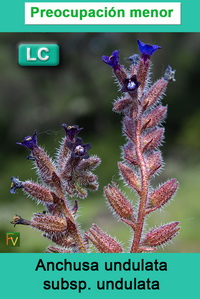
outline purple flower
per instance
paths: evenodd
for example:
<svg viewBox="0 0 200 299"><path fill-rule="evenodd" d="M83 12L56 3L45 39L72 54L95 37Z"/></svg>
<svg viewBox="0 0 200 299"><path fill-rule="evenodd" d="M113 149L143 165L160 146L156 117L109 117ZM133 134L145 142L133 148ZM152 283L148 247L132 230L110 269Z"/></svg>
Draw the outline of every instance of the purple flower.
<svg viewBox="0 0 200 299"><path fill-rule="evenodd" d="M65 124L62 124L62 126L65 130L67 138L68 136L70 140L73 141L74 137L84 128L79 128L79 126L77 125L69 126Z"/></svg>
<svg viewBox="0 0 200 299"><path fill-rule="evenodd" d="M140 82L137 81L137 79L136 75L133 75L132 77L128 79L128 78L123 81L122 93L123 92L135 92L140 85Z"/></svg>
<svg viewBox="0 0 200 299"><path fill-rule="evenodd" d="M137 40L138 46L142 56L143 60L146 61L148 59L150 59L150 57L156 50L161 49L161 47L156 45L149 45L144 43L139 40Z"/></svg>
<svg viewBox="0 0 200 299"><path fill-rule="evenodd" d="M89 154L86 152L92 147L90 143L84 144L83 145L82 138L78 137L77 137L74 143L70 142L69 141L68 146L72 151L72 155L70 155L74 158L78 158L85 159L89 158Z"/></svg>
<svg viewBox="0 0 200 299"><path fill-rule="evenodd" d="M17 143L15 144L21 145L31 150L35 147L38 147L37 142L37 131L35 131L33 135L34 136L29 136L25 137L23 141L19 143Z"/></svg>
<svg viewBox="0 0 200 299"><path fill-rule="evenodd" d="M23 182L21 182L18 178L14 177L12 177L11 180L12 181L10 189L10 193L14 194L16 193L16 189L21 188L23 188Z"/></svg>
<svg viewBox="0 0 200 299"><path fill-rule="evenodd" d="M114 50L116 51L113 51L111 56L106 56L104 55L101 57L102 61L109 65L115 69L119 67L119 50Z"/></svg>

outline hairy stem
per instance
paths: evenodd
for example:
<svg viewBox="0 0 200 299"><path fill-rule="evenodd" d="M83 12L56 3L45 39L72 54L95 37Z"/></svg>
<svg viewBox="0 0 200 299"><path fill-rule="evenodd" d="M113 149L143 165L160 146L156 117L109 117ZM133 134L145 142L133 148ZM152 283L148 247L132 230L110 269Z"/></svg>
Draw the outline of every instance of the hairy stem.
<svg viewBox="0 0 200 299"><path fill-rule="evenodd" d="M57 194L60 198L64 200L65 204L64 207L62 204L63 214L65 214L67 218L69 218L71 224L70 225L73 226L72 229L74 231L73 236L75 243L77 248L80 253L87 253L87 250L85 246L84 241L79 228L77 224L74 216L71 210L67 200L64 199L64 193L61 186L59 184L57 187ZM69 228L69 224L68 223L68 228Z"/></svg>
<svg viewBox="0 0 200 299"><path fill-rule="evenodd" d="M142 150L141 137L141 117L142 115L138 108L138 119L136 123L136 143L135 141L136 148L136 152L141 172L141 183L140 200L139 204L137 222L135 227L133 243L132 244L130 252L133 253L138 252L139 245L141 238L143 228L144 224L145 216L146 205L148 193L149 184L148 179L148 173L144 157Z"/></svg>

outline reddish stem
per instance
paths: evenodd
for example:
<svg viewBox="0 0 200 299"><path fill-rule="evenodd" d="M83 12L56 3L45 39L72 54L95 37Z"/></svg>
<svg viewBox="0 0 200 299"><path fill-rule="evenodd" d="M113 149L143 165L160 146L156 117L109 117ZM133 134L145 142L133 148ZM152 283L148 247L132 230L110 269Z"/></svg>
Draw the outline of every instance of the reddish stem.
<svg viewBox="0 0 200 299"><path fill-rule="evenodd" d="M136 143L135 141L136 148L136 152L141 172L141 184L140 201L138 211L137 224L136 222L134 233L134 237L131 248L130 253L134 253L138 252L140 242L142 234L144 223L146 212L146 205L148 193L149 184L148 177L148 173L144 157L142 150L141 137L141 119L142 115L139 110L138 113L138 119L136 125Z"/></svg>

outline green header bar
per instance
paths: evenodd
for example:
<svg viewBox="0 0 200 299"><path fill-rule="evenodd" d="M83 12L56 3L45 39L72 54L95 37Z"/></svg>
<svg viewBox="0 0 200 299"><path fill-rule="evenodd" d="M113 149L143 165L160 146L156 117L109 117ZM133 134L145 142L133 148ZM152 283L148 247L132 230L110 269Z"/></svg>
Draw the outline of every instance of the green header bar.
<svg viewBox="0 0 200 299"><path fill-rule="evenodd" d="M200 32L200 25L199 18L200 4L199 0L195 0L169 1L147 1L149 0L143 1L121 1L94 1L96 0L90 1L91 0L83 1L80 0L76 1L71 0L69 1L58 1L44 0L40 1L20 0L10 0L1 3L0 8L0 32ZM155 3L159 2L164 3L169 3L177 2L181 3L181 24L177 25L131 25L133 24L125 25L121 24L111 25L105 24L107 25L75 25L71 24L65 25L31 25L25 24L25 3L29 2L34 2L36 5L42 2L66 3L71 2L89 2L98 3L105 2L109 4L111 2L122 3L130 3L134 4L135 2L144 3ZM149 18L148 11L145 11L143 16L148 20ZM49 9L48 13L48 17L53 17L51 12ZM163 12L161 16L163 18Z"/></svg>

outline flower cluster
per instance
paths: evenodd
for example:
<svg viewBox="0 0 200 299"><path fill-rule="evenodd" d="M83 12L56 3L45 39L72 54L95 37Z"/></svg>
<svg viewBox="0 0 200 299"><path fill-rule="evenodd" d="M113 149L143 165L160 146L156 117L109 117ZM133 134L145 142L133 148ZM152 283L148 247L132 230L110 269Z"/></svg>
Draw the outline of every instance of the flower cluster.
<svg viewBox="0 0 200 299"><path fill-rule="evenodd" d="M102 61L112 67L122 93L122 97L113 103L113 112L123 113L123 131L127 140L123 148L122 155L123 161L118 163L119 171L122 179L128 187L134 190L139 201L135 207L114 182L104 188L105 196L115 216L117 215L121 220L133 230L133 236L130 248L130 253L150 252L156 250L157 247L166 243L174 237L179 230L178 226L179 222L172 222L149 231L148 233L144 233L144 227L146 216L154 211L159 209L168 203L178 188L178 183L175 179L171 179L154 189L150 184L152 177L159 172L163 165L162 155L159 147L162 143L164 135L164 129L161 124L166 117L167 107L162 105L160 101L165 92L169 81L175 81L174 77L175 73L169 65L163 76L150 87L150 70L151 64L150 59L153 53L162 47L155 45L148 45L138 40L138 46L141 55L135 54L127 58L132 62L128 72L119 61L119 51L115 50L111 56L102 56ZM93 225L93 227L87 232L86 236L100 252L122 252L120 244L104 233L97 226Z"/></svg>
<svg viewBox="0 0 200 299"><path fill-rule="evenodd" d="M81 138L76 136L82 129L76 125L70 126L63 124L66 135L63 139L55 161L53 161L41 147L37 144L37 131L31 136L25 137L23 141L17 144L21 145L27 148L31 151L31 159L34 163L37 170L38 175L41 180L41 185L32 181L21 181L15 177L10 178L12 182L10 192L15 194L18 188L23 189L24 193L45 206L47 212L43 213L36 213L31 220L27 220L18 215L14 216L12 223L15 225L20 224L25 225L29 225L41 231L45 237L51 240L64 248L54 247L49 247L46 252L87 252L87 243L84 235L80 230L76 220L76 213L78 209L78 203L76 199L72 207L68 196L76 196L82 198L86 197L88 190L97 190L98 186L97 177L92 172L100 163L100 159L96 156L89 156L88 151L91 147L91 144L84 144Z"/></svg>

